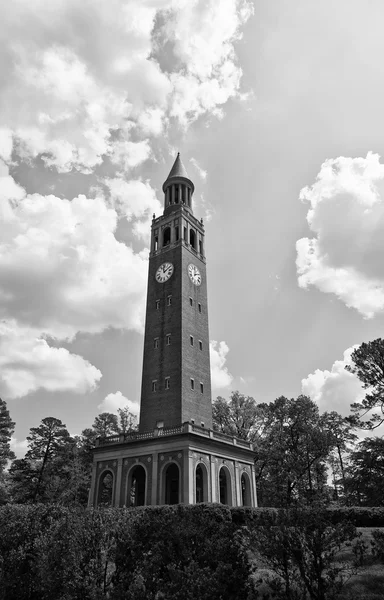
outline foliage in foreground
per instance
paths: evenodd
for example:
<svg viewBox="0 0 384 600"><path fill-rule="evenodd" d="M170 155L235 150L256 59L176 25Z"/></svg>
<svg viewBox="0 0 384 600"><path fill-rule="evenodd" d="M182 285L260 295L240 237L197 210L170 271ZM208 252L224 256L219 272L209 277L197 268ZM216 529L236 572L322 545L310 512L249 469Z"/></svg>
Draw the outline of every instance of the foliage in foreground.
<svg viewBox="0 0 384 600"><path fill-rule="evenodd" d="M338 597L346 581L357 572L357 566L350 563L337 561L335 556L358 537L356 529L350 522L344 521L333 526L326 510L320 508L316 510L280 510L275 524L252 529L249 533L249 545L273 574L267 576L267 583L275 598L281 600L330 600ZM364 550L360 544L360 551ZM263 583L262 578L258 583Z"/></svg>
<svg viewBox="0 0 384 600"><path fill-rule="evenodd" d="M98 600L102 598L113 600L157 600L168 598L188 600L246 600L248 596L250 566L237 524L232 521L231 511L228 507L202 504L194 506L170 506L133 509L83 510L49 505L9 506L0 507L0 600Z"/></svg>
<svg viewBox="0 0 384 600"><path fill-rule="evenodd" d="M230 508L222 505L208 504L95 510L40 504L26 506L9 505L0 507L0 600L139 600L221 600L257 600L262 597L254 570L266 564L275 575L269 582L269 598L328 600L337 596L351 567L335 563L335 553L357 535L354 525L334 516L337 511L301 509L290 510ZM377 558L381 559L381 540L377 538Z"/></svg>

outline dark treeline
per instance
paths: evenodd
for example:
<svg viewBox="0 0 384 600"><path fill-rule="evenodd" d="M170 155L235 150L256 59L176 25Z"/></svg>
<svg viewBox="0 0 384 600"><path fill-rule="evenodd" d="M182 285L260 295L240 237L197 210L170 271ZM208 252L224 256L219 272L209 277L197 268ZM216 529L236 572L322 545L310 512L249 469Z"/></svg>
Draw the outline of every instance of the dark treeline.
<svg viewBox="0 0 384 600"><path fill-rule="evenodd" d="M53 417L47 417L42 420L39 426L31 428L27 438L28 450L23 459L16 459L10 448L10 441L15 425L11 419L5 402L0 399L0 505L11 502L20 504L43 503L54 503L66 506L87 506L90 485L92 457L91 449L95 446L96 439L119 433L124 433L137 429L137 420L127 407L118 410L118 415L106 412L100 414L95 418L92 426L83 430L79 436L71 436L66 427L60 420ZM8 460L12 460L9 470L5 470Z"/></svg>

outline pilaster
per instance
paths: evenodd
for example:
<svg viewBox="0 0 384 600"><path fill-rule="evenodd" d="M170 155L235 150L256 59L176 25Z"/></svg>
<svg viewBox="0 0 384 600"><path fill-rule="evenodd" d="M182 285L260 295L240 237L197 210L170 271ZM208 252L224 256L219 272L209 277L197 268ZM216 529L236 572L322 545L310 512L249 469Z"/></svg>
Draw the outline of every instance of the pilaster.
<svg viewBox="0 0 384 600"><path fill-rule="evenodd" d="M120 507L121 489L122 473L123 459L119 458L117 462L117 470L116 481L115 494L114 503L116 507Z"/></svg>

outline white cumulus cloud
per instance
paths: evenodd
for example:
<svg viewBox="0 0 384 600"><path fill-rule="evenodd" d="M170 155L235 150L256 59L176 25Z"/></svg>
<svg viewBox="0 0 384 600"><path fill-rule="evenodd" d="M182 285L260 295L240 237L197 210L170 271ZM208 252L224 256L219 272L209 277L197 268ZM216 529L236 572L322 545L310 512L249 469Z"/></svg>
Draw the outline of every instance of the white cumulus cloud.
<svg viewBox="0 0 384 600"><path fill-rule="evenodd" d="M125 397L119 390L115 393L111 393L107 395L104 399L98 406L101 412L109 412L116 413L118 409L122 409L128 406L130 412L135 415L139 415L139 405Z"/></svg>
<svg viewBox="0 0 384 600"><path fill-rule="evenodd" d="M211 339L210 345L211 380L212 388L217 389L229 387L232 383L233 377L229 372L227 367L225 365L229 348L224 341L218 342Z"/></svg>
<svg viewBox="0 0 384 600"><path fill-rule="evenodd" d="M382 259L384 251L384 167L377 154L368 153L366 158L348 158L342 157L324 162L314 184L301 190L301 199L310 203L307 220L314 237L300 239L297 243L297 268L299 285L304 288L314 285L321 291L334 294L349 307L353 307L367 319L384 311L384 263Z"/></svg>
<svg viewBox="0 0 384 600"><path fill-rule="evenodd" d="M3 322L0 325L0 386L3 395L9 398L21 397L42 388L52 392L59 391L67 391L82 393L94 389L101 377L100 371L80 356L70 353L67 349L51 347L45 340L36 336L36 332L21 328L14 323Z"/></svg>
<svg viewBox="0 0 384 600"><path fill-rule="evenodd" d="M131 248L117 241L114 235L117 222L116 210L107 207L103 199L80 196L71 201L53 196L29 195L16 202L5 204L7 209L0 214L0 319L15 319L19 324L37 329L44 333L60 339L71 338L79 331L93 333L100 332L109 327L143 330L143 298L146 285L147 261L146 253L135 254ZM17 186L14 196L20 191Z"/></svg>
<svg viewBox="0 0 384 600"><path fill-rule="evenodd" d="M49 3L38 0L13 0L2 14L2 30L0 34L0 69L3 76L0 85L0 156L9 161L14 140L19 156L26 159L40 155L47 166L54 166L59 172L69 172L73 167L88 174L107 157L125 169L136 167L151 155L149 136L156 137L163 133L172 116L184 127L206 113L221 115L223 105L232 97L240 94L241 68L237 65L234 44L241 36L241 28L252 13L252 4L247 0L228 0L218 3L214 0L111 0L107 4L102 0L59 0Z"/></svg>
<svg viewBox="0 0 384 600"><path fill-rule="evenodd" d="M352 365L351 354L357 346L353 346L344 351L343 360L336 360L333 364L330 370L323 370L317 369L302 380L302 393L308 396L318 404L321 412L328 411L336 411L345 416L350 415L350 406L352 403L359 402L364 398L365 394L360 381L356 376L345 369L346 365Z"/></svg>

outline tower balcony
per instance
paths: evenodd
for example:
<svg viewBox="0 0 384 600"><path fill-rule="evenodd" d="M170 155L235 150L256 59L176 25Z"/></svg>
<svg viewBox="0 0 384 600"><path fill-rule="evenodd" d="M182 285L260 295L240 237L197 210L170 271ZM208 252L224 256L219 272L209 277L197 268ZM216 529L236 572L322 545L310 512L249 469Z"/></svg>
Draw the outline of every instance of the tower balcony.
<svg viewBox="0 0 384 600"><path fill-rule="evenodd" d="M118 434L104 438L98 438L96 442L96 448L122 444L126 444L148 440L154 440L160 437L175 436L185 434L191 434L212 440L216 440L223 443L244 448L251 451L254 450L253 444L244 440L219 432L199 426L189 422L186 422L178 426L167 428L155 428L154 430L145 432L133 432Z"/></svg>

